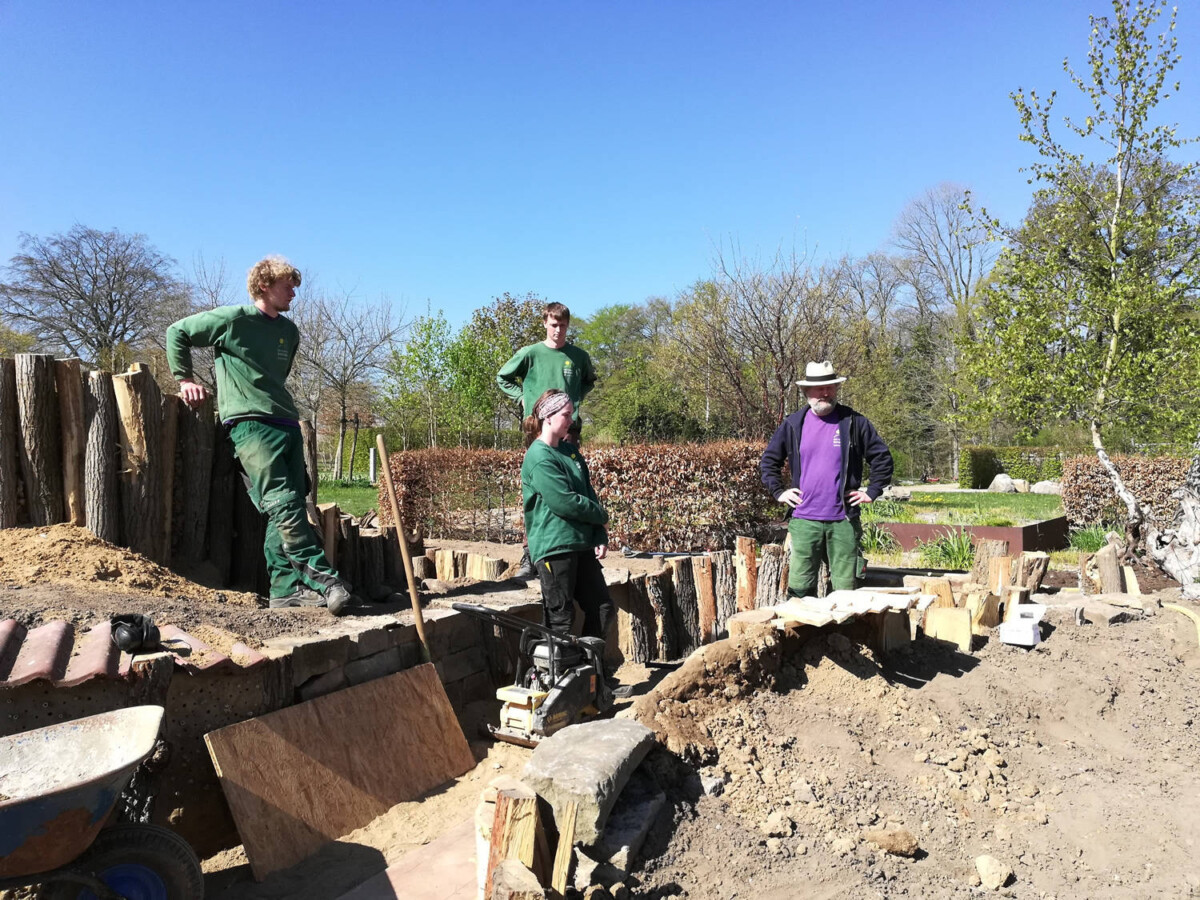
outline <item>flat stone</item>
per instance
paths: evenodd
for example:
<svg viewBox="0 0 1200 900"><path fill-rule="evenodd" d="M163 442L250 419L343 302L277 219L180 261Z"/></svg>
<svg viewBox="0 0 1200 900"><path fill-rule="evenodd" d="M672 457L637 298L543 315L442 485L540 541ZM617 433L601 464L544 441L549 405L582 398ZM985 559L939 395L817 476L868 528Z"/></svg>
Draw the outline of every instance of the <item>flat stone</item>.
<svg viewBox="0 0 1200 900"><path fill-rule="evenodd" d="M906 857L913 857L920 850L918 841L907 829L899 828L870 830L864 833L864 839L888 853Z"/></svg>
<svg viewBox="0 0 1200 900"><path fill-rule="evenodd" d="M1118 607L1089 597L1081 606L1081 613L1084 620L1093 624L1109 626L1129 622L1142 617L1141 613L1128 608Z"/></svg>
<svg viewBox="0 0 1200 900"><path fill-rule="evenodd" d="M1031 489L1028 481L1024 479L1013 479L1012 481L1014 488L1017 493L1029 493Z"/></svg>
<svg viewBox="0 0 1200 900"><path fill-rule="evenodd" d="M1013 870L1006 864L989 855L983 855L976 858L975 867L983 887L989 890L998 890L1006 884L1013 876Z"/></svg>
<svg viewBox="0 0 1200 900"><path fill-rule="evenodd" d="M573 800L577 803L576 842L590 845L600 838L609 815L630 776L654 744L654 732L629 718L588 722L569 726L539 743L525 766L522 779L554 808L556 819L562 815L568 802Z"/></svg>
<svg viewBox="0 0 1200 900"><path fill-rule="evenodd" d="M349 662L345 668L345 677L352 686L368 681L374 680L399 671L403 668L403 655L399 647L393 647L385 651Z"/></svg>
<svg viewBox="0 0 1200 900"><path fill-rule="evenodd" d="M623 881L636 861L651 828L666 802L666 797L650 776L639 770L634 773L621 793L609 816L600 839L587 853L600 864L607 864L604 869L605 885Z"/></svg>

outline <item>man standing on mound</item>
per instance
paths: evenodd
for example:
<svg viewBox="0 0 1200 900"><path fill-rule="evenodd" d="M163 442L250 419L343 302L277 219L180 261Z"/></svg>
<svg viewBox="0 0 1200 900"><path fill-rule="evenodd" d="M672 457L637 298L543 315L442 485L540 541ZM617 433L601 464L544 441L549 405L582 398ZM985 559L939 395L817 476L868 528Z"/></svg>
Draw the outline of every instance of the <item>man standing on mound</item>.
<svg viewBox="0 0 1200 900"><path fill-rule="evenodd" d="M301 273L282 257L268 257L254 265L246 282L253 305L223 307L189 316L169 326L166 337L169 366L180 386L180 396L193 409L205 401L207 389L193 379L191 348L214 347L219 414L229 434L253 503L267 518L264 550L271 583L269 607L326 606L331 614L340 616L351 602L350 589L329 563L306 514L304 461L298 409L285 385L300 343L296 325L281 313L288 311L301 280Z"/></svg>
<svg viewBox="0 0 1200 900"><path fill-rule="evenodd" d="M760 461L761 478L773 497L790 507L789 530L791 544L788 597L816 596L820 561L827 561L834 590L854 590L859 574L861 526L858 506L876 500L890 482L894 464L889 450L867 418L836 401L839 385L847 379L837 376L830 361L807 363L805 379L797 382L807 401L807 407L787 417L773 435ZM790 466L791 486L786 488L781 476L785 459ZM869 468L869 486L865 491L860 489L864 460Z"/></svg>
<svg viewBox="0 0 1200 900"><path fill-rule="evenodd" d="M570 310L563 304L553 301L544 307L543 318L546 334L546 340L519 349L501 368L496 379L499 389L511 399L521 402L523 419L533 414L535 404L546 390L557 390L568 394L574 410L572 424L565 439L577 447L581 444L580 403L595 385L595 372L589 355L582 349L567 343L567 334L570 322ZM535 574L527 543L515 578L529 578ZM531 444L527 436L526 447Z"/></svg>

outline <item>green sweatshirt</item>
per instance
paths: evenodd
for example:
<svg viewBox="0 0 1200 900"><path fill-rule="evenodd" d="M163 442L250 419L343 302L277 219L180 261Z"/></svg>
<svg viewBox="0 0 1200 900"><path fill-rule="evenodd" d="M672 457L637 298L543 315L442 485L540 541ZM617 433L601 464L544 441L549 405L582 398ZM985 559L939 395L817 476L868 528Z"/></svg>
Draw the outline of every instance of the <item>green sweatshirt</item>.
<svg viewBox="0 0 1200 900"><path fill-rule="evenodd" d="M574 421L580 421L579 405L594 386L596 376L588 352L568 343L559 349L548 347L543 341L520 349L501 368L496 379L501 391L514 400L522 401L525 416L530 415L536 402L546 390L557 389L566 392L574 405Z"/></svg>
<svg viewBox="0 0 1200 900"><path fill-rule="evenodd" d="M193 375L191 352L192 347L214 347L219 415L224 422L242 418L299 419L297 408L285 384L299 345L299 333L293 322L281 315L272 319L253 305L222 307L190 316L174 323L167 330L167 355L171 371L177 380L191 379Z"/></svg>
<svg viewBox="0 0 1200 900"><path fill-rule="evenodd" d="M586 464L576 445L563 441L554 449L540 439L535 439L526 452L521 469L525 527L531 559L539 561L551 555L588 549L607 544L607 513L600 505L591 484Z"/></svg>

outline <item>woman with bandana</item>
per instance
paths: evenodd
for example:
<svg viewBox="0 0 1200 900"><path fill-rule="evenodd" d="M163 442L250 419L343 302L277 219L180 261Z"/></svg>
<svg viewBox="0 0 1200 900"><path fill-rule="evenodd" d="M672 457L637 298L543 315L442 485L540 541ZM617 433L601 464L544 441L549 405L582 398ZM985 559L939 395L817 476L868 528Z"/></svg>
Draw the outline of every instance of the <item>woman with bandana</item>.
<svg viewBox="0 0 1200 900"><path fill-rule="evenodd" d="M573 404L565 392L551 389L543 393L522 426L531 442L524 458L521 471L525 525L529 548L542 588L544 624L558 632L569 633L574 619L574 603L578 603L584 614L582 635L604 638L615 611L599 563L607 554L607 513L599 503L590 482L587 466L576 446L565 439L573 421Z"/></svg>

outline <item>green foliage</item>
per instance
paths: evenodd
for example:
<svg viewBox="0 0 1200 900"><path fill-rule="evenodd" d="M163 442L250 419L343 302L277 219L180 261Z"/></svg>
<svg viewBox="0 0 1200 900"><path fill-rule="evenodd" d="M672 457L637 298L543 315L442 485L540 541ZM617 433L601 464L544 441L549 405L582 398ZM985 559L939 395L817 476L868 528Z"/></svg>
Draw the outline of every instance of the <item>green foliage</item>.
<svg viewBox="0 0 1200 900"><path fill-rule="evenodd" d="M860 507L861 518L864 523L885 521L902 523L915 521L915 517L910 507L906 503L882 498Z"/></svg>
<svg viewBox="0 0 1200 900"><path fill-rule="evenodd" d="M967 446L962 449L959 460L959 485L964 488L987 489L996 475L1003 473L1015 479L1024 479L1032 484L1044 480L1059 480L1062 476L1062 456L1056 447L1011 447Z"/></svg>
<svg viewBox="0 0 1200 900"><path fill-rule="evenodd" d="M974 561L974 545L970 533L963 530L947 528L944 533L928 542L918 542L918 551L922 565L935 569L966 571L971 567Z"/></svg>
<svg viewBox="0 0 1200 900"><path fill-rule="evenodd" d="M1075 527L1070 530L1069 539L1069 545L1072 550L1084 553L1096 553L1105 546L1107 533L1111 530L1121 531L1121 528L1107 525L1103 523L1099 523L1090 525Z"/></svg>
<svg viewBox="0 0 1200 900"><path fill-rule="evenodd" d="M0 324L0 358L10 358L19 353L28 353L33 352L37 342L33 335L23 333Z"/></svg>
<svg viewBox="0 0 1200 900"><path fill-rule="evenodd" d="M864 521L862 525L861 548L865 554L879 555L896 552L900 547L894 536L878 522Z"/></svg>

